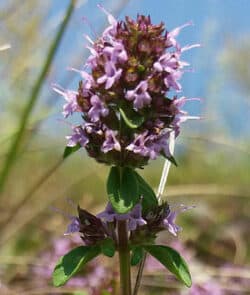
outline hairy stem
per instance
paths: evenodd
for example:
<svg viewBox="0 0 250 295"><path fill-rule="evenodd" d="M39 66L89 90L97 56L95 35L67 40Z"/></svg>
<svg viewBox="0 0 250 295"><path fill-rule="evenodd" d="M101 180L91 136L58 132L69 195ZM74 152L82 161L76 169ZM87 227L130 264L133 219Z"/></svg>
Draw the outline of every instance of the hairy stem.
<svg viewBox="0 0 250 295"><path fill-rule="evenodd" d="M121 295L130 295L132 294L131 289L131 284L130 263L130 252L128 240L128 235L127 224L126 220L120 220L122 221L118 221L118 250L119 254L120 270L120 283Z"/></svg>

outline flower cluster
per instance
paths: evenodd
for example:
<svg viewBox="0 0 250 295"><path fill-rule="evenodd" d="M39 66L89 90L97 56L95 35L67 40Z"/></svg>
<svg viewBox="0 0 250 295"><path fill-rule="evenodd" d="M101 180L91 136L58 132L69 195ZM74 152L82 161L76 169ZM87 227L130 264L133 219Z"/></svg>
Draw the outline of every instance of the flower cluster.
<svg viewBox="0 0 250 295"><path fill-rule="evenodd" d="M180 131L180 124L191 117L181 109L185 102L192 99L175 96L171 99L166 95L171 91L181 91L181 85L179 81L184 71L183 68L189 64L181 60L181 54L188 49L200 46L198 44L182 47L177 43L176 38L182 28L191 24L188 23L169 32L165 30L163 22L157 25L152 24L149 16L138 15L136 21L128 17L123 21L118 21L102 7L101 8L108 15L109 26L94 43L89 36L85 36L90 43L87 47L90 53L83 70L72 69L79 72L82 78L79 84L78 91L65 90L55 85L54 89L66 99L63 111L64 116L67 117L77 112L81 113L83 120L81 124L72 127L72 134L67 137L69 147L78 145L85 148L90 156L100 162L122 166L142 167L151 159L155 159L160 155L171 158L168 144L170 132L174 132L177 137Z"/></svg>
<svg viewBox="0 0 250 295"><path fill-rule="evenodd" d="M127 227L130 234L130 240L132 244L139 244L144 242L147 240L154 240L157 234L161 231L166 230L175 236L181 229L175 222L177 215L181 212L194 207L186 207L181 205L176 211L170 209L170 208L166 202L153 208L145 214L142 213L142 207L140 203L135 206L130 212L123 214L116 213L111 204L108 203L105 210L96 215L96 216L83 209L78 206L78 216L70 216L71 222L69 225L65 234L79 233L85 245L94 245L101 242L107 238L111 238L116 244L117 240L117 229L116 231L117 222L123 220L127 222Z"/></svg>

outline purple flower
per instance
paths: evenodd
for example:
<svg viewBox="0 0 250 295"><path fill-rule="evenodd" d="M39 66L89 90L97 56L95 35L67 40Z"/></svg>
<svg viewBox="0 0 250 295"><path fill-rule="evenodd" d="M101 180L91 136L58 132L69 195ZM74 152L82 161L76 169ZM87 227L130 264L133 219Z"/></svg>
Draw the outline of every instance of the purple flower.
<svg viewBox="0 0 250 295"><path fill-rule="evenodd" d="M104 211L99 213L98 215L97 213L97 217L101 219L105 222L113 222L115 220L116 214L111 204L112 203L108 203Z"/></svg>
<svg viewBox="0 0 250 295"><path fill-rule="evenodd" d="M165 131L164 133L159 135L151 134L147 131L142 134L139 134L134 140L131 144L126 147L127 150L132 151L137 154L139 154L145 157L149 157L152 160L156 159L159 154L163 151L166 157L171 157L171 154L170 154L168 141L170 133L170 129L169 131Z"/></svg>
<svg viewBox="0 0 250 295"><path fill-rule="evenodd" d="M78 217L72 216L71 218L70 216L71 222L68 226L66 231L65 234L66 235L78 232L80 231L80 221Z"/></svg>
<svg viewBox="0 0 250 295"><path fill-rule="evenodd" d="M147 156L148 152L148 150L146 146L145 145L145 139L148 133L148 131L143 132L145 133L139 134L135 137L134 141L127 146L126 149L127 150L131 151L137 154L139 154L143 156Z"/></svg>
<svg viewBox="0 0 250 295"><path fill-rule="evenodd" d="M119 133L116 131L114 131L110 129L107 129L105 132L105 140L102 145L101 150L105 153L106 153L112 150L121 151L121 147L119 142L116 138L116 135Z"/></svg>
<svg viewBox="0 0 250 295"><path fill-rule="evenodd" d="M125 98L130 101L134 101L133 102L135 109L140 109L144 107L145 105L149 105L151 101L151 97L147 91L148 87L148 85L147 81L141 81L136 87L134 90L130 90L126 92Z"/></svg>
<svg viewBox="0 0 250 295"><path fill-rule="evenodd" d="M193 24L192 22L188 22L184 24L183 25L178 27L167 33L166 46L169 47L177 47L179 46L175 38L176 37L177 37L182 29Z"/></svg>
<svg viewBox="0 0 250 295"><path fill-rule="evenodd" d="M105 84L105 89L110 89L115 82L120 78L122 71L122 69L119 69L117 70L113 62L109 61L110 62L106 62L104 66L105 72L105 74L97 79L97 83L100 84L106 83Z"/></svg>
<svg viewBox="0 0 250 295"><path fill-rule="evenodd" d="M169 52L167 52L159 58L158 61L155 62L153 66L154 66L155 70L156 70L159 72L165 71L170 73L177 69L179 64L178 65L179 61L178 58L173 54Z"/></svg>
<svg viewBox="0 0 250 295"><path fill-rule="evenodd" d="M166 130L165 132L158 136L153 145L153 147L155 151L157 154L158 156L162 151L166 157L169 158L172 156L169 149L169 142L168 142L171 130Z"/></svg>
<svg viewBox="0 0 250 295"><path fill-rule="evenodd" d="M86 64L86 65L91 67L93 68L97 67L98 63L98 59L99 55L97 51L93 48L89 46L86 46L86 48L90 50L91 54L87 59Z"/></svg>
<svg viewBox="0 0 250 295"><path fill-rule="evenodd" d="M103 53L109 58L109 60L115 63L118 61L123 63L123 62L127 61L128 58L127 53L122 43L121 42L113 41L111 43L112 46L107 46L103 49Z"/></svg>
<svg viewBox="0 0 250 295"><path fill-rule="evenodd" d="M93 95L90 100L90 102L92 106L88 112L88 116L89 116L91 121L93 122L97 122L99 121L101 116L104 117L105 117L109 114L109 110L108 109L105 105L100 99L97 95Z"/></svg>
<svg viewBox="0 0 250 295"><path fill-rule="evenodd" d="M134 230L138 227L142 226L146 224L146 222L142 217L142 208L141 204L137 204L131 211L129 214L128 226L129 230L133 231Z"/></svg>
<svg viewBox="0 0 250 295"><path fill-rule="evenodd" d="M110 26L105 29L102 35L105 38L112 37L110 38L114 37L117 32L117 21L104 7L100 4L96 5L107 15L108 21L110 25Z"/></svg>
<svg viewBox="0 0 250 295"><path fill-rule="evenodd" d="M141 211L142 209L141 204L137 204L129 213L121 214L117 214L110 203L108 203L105 210L97 215L100 218L105 222L112 222L122 220L127 220L128 224L128 228L130 231L134 231L138 227L142 226L146 224L146 222L142 217Z"/></svg>
<svg viewBox="0 0 250 295"><path fill-rule="evenodd" d="M175 131L175 137L177 137L179 135L180 131L180 124L190 119L197 120L201 119L200 118L199 116L189 116L187 112L180 109L187 101L199 101L202 99L196 98L190 98L182 97L178 99L177 97L174 97L172 107L171 105L172 111L172 112L174 115L174 119L172 123L174 131Z"/></svg>
<svg viewBox="0 0 250 295"><path fill-rule="evenodd" d="M66 138L68 141L68 142L67 146L72 147L76 146L78 143L83 147L84 147L88 144L89 140L84 131L84 129L80 126L75 126L71 129L73 129L73 134L69 136L66 136Z"/></svg>
<svg viewBox="0 0 250 295"><path fill-rule="evenodd" d="M167 75L164 79L164 83L168 89L172 88L176 90L177 91L181 91L182 87L180 83L178 83L178 81L181 77L183 73L182 71L177 71L177 70L173 72L168 74Z"/></svg>
<svg viewBox="0 0 250 295"><path fill-rule="evenodd" d="M79 73L84 80L85 80L84 87L85 90L89 90L92 86L94 84L94 80L92 76L90 74L83 70L79 70L74 68L69 68L69 70Z"/></svg>
<svg viewBox="0 0 250 295"><path fill-rule="evenodd" d="M181 229L182 228L175 224L175 221L178 214L187 210L194 208L194 206L189 206L189 207L182 205L180 205L178 210L175 211L171 211L168 206L167 209L167 213L166 211L167 216L163 219L163 225L169 232L175 236L177 235L177 234Z"/></svg>
<svg viewBox="0 0 250 295"><path fill-rule="evenodd" d="M77 102L76 97L78 93L79 92L69 90L65 90L61 87L59 85L55 85L54 83L53 90L55 91L64 97L64 98L67 102L63 107L63 114L66 119L69 115L71 115L75 112L80 112L81 110Z"/></svg>

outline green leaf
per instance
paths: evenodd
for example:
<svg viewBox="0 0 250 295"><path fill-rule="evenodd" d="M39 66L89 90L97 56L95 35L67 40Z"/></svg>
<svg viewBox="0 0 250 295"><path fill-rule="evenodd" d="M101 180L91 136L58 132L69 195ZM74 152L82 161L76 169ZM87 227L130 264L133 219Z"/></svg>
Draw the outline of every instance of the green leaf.
<svg viewBox="0 0 250 295"><path fill-rule="evenodd" d="M134 170L128 167L112 167L110 171L109 176L107 182L107 192L111 203L116 212L121 214L126 213L132 209L139 201L137 178Z"/></svg>
<svg viewBox="0 0 250 295"><path fill-rule="evenodd" d="M174 165L177 167L178 165L174 157L174 156L167 157L162 151L161 155L168 160Z"/></svg>
<svg viewBox="0 0 250 295"><path fill-rule="evenodd" d="M172 156L170 157L166 157L169 161L177 167L178 165L174 157Z"/></svg>
<svg viewBox="0 0 250 295"><path fill-rule="evenodd" d="M102 253L107 256L109 257L113 257L114 255L116 250L114 242L111 238L108 238L106 239L100 244Z"/></svg>
<svg viewBox="0 0 250 295"><path fill-rule="evenodd" d="M121 108L119 108L120 113L124 121L129 128L134 129L139 128L137 127L141 126L144 121L144 117L140 115L136 112L131 110L126 112Z"/></svg>
<svg viewBox="0 0 250 295"><path fill-rule="evenodd" d="M141 247L135 247L132 249L131 262L131 266L135 266L136 265L142 260L144 253L144 249Z"/></svg>
<svg viewBox="0 0 250 295"><path fill-rule="evenodd" d="M142 201L142 209L143 213L145 213L154 207L155 207L158 205L158 201L156 196L153 190L147 182L136 172L135 172L138 184L138 186L139 196L143 196Z"/></svg>
<svg viewBox="0 0 250 295"><path fill-rule="evenodd" d="M63 154L63 159L65 159L73 153L77 151L81 148L81 145L78 143L77 145L72 147L66 146L66 147Z"/></svg>
<svg viewBox="0 0 250 295"><path fill-rule="evenodd" d="M177 251L169 247L160 245L149 245L151 246L146 245L148 246L143 246L145 250L151 254L153 256L162 264L181 281L188 287L191 287L192 283L191 277L187 264Z"/></svg>
<svg viewBox="0 0 250 295"><path fill-rule="evenodd" d="M53 278L53 285L56 287L62 286L88 262L100 254L100 247L92 246L81 246L74 249L65 255L61 257L55 267L52 278Z"/></svg>

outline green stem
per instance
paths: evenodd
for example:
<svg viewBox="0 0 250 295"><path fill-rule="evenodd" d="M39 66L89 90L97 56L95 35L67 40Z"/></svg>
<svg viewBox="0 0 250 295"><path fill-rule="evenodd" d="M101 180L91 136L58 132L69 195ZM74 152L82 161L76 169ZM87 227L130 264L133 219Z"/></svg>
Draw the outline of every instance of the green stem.
<svg viewBox="0 0 250 295"><path fill-rule="evenodd" d="M76 3L76 0L71 0L66 13L64 19L54 40L52 43L48 53L47 58L34 86L31 92L30 96L22 114L16 136L11 144L9 152L0 175L0 193L3 191L4 185L11 169L12 164L13 164L15 159L22 139L25 131L28 120L35 105L38 99L39 94L44 81L47 75L57 50L66 28L68 24Z"/></svg>
<svg viewBox="0 0 250 295"><path fill-rule="evenodd" d="M130 252L128 240L128 236L127 223L125 220L120 220L122 221L118 221L118 250L119 254L120 270L120 283L121 295L130 295L132 294L131 289L131 284L130 263Z"/></svg>

